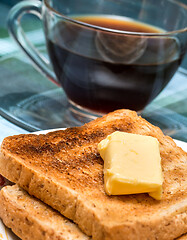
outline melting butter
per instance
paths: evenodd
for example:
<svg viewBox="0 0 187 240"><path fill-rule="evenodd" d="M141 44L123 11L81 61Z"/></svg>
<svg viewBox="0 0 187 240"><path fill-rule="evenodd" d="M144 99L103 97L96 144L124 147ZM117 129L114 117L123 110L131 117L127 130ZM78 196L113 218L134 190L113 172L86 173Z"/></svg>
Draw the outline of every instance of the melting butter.
<svg viewBox="0 0 187 240"><path fill-rule="evenodd" d="M127 194L148 193L152 197L160 201L162 194L162 185L163 181L161 165L161 160L159 148L159 143L157 139L153 137L116 131L103 140L98 144L98 149L101 156L104 161L104 186L105 190L108 195L122 195Z"/></svg>

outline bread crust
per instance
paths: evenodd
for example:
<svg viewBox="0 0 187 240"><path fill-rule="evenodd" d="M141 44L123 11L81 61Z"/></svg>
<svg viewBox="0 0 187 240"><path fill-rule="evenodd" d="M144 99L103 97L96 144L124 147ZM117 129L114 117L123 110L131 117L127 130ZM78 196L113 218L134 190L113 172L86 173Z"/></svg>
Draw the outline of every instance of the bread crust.
<svg viewBox="0 0 187 240"><path fill-rule="evenodd" d="M13 232L23 240L54 240L87 240L91 239L80 231L76 225L45 204L39 200L29 195L22 189L16 185L4 187L0 193L0 216L3 221L7 226L11 228ZM187 239L187 235L184 235L176 239L179 240L183 240Z"/></svg>
<svg viewBox="0 0 187 240"><path fill-rule="evenodd" d="M148 240L157 239L168 240L173 239L187 232L187 154L181 148L177 147L173 140L169 137L164 135L160 129L152 125L140 117L134 112L129 110L118 110L103 117L95 120L81 127L73 128L62 131L52 132L45 135L21 135L5 138L1 146L0 165L0 173L11 181L17 183L32 195L40 199L59 211L65 216L76 222L79 226L87 235L92 236L94 240L99 240L150 239ZM146 194L142 194L126 196L107 196L104 191L103 184L103 163L97 150L97 144L108 135L117 130L156 137L160 144L160 150L162 161L162 165L164 180L163 187L164 191L162 201L157 201L153 199Z"/></svg>
<svg viewBox="0 0 187 240"><path fill-rule="evenodd" d="M34 197L29 196L26 192L16 185L12 186L7 186L3 188L0 192L0 216L5 224L7 226L13 230L13 232L23 240L73 240L71 239L80 240L89 240L89 237L82 233L78 227L60 214Z"/></svg>

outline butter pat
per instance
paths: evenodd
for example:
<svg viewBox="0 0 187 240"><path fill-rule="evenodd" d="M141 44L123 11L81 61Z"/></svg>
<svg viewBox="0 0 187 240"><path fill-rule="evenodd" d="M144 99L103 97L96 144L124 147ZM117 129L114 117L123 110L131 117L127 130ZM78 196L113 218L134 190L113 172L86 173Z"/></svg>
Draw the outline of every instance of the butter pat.
<svg viewBox="0 0 187 240"><path fill-rule="evenodd" d="M153 137L134 134L122 132L117 131L108 136L98 144L98 149L101 156L104 161L104 184L105 190L108 195L121 195L128 194L147 193L155 199L160 200L162 195L162 185L163 181L161 165L161 161L159 147L159 143L157 139Z"/></svg>

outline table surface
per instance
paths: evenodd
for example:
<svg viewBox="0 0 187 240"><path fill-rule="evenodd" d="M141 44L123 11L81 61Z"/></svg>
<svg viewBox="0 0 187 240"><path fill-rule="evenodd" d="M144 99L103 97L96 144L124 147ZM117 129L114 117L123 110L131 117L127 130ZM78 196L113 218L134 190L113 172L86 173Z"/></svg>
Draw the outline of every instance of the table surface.
<svg viewBox="0 0 187 240"><path fill-rule="evenodd" d="M19 1L13 0L11 1L1 1L0 4L0 70L0 114L1 112L0 121L0 142L5 137L9 135L24 133L37 129L45 129L45 128L35 126L36 120L35 122L30 118L30 124L34 127L28 128L19 122L21 121L14 122L10 116L10 112L13 106L13 104L6 109L6 105L10 103L13 96L19 97L24 95L25 98L35 95L39 92L54 91L58 91L55 86L42 76L34 69L29 61L19 49L10 37L9 37L6 25L6 20L8 12L12 5ZM144 110L142 116L154 124L159 126L165 133L177 139L187 142L187 70L187 56L182 65L182 67L173 78L168 85L156 99ZM43 47L44 43L44 39L41 28L41 23L34 18L34 22L30 15L23 25L29 39L39 48ZM20 95L20 85L22 89ZM24 80L30 78L27 82ZM60 127L62 126L58 125L56 126Z"/></svg>

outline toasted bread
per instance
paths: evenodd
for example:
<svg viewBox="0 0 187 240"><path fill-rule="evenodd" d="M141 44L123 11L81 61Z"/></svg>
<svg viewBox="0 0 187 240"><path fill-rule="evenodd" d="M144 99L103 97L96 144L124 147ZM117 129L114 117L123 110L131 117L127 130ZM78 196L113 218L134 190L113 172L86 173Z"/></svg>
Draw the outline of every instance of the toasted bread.
<svg viewBox="0 0 187 240"><path fill-rule="evenodd" d="M73 223L59 213L37 199L28 195L26 192L16 185L12 186L8 186L4 187L0 192L0 216L5 224L6 225L11 228L13 232L23 240L58 240L70 240L74 239L79 240L87 240L90 238L83 233L82 233L78 227Z"/></svg>
<svg viewBox="0 0 187 240"><path fill-rule="evenodd" d="M12 186L8 186L4 187L0 193L0 216L3 221L7 226L11 228L13 232L23 240L51 240L55 239L62 240L87 240L91 239L80 231L76 225L44 203L28 194L22 189L17 185ZM176 239L179 240L183 240L187 239L187 235L184 235Z"/></svg>
<svg viewBox="0 0 187 240"><path fill-rule="evenodd" d="M52 132L45 135L34 135L30 134L14 136L5 138L1 146L0 167L0 173L11 181L17 183L32 195L40 199L59 211L65 216L73 220L87 235L92 236L94 240L155 239L159 239L168 240L173 239L187 232L187 153L180 148L176 146L175 142L169 137L164 135L160 129L152 125L140 117L134 112L129 110L118 110L103 117L95 120L81 127L71 128L61 131ZM160 143L160 150L162 161L162 166L164 179L163 188L163 196L161 201L157 201L148 196L148 194L141 194L125 196L109 196L105 193L103 185L103 162L99 155L97 148L98 143L108 135L116 130L152 136L157 138Z"/></svg>

